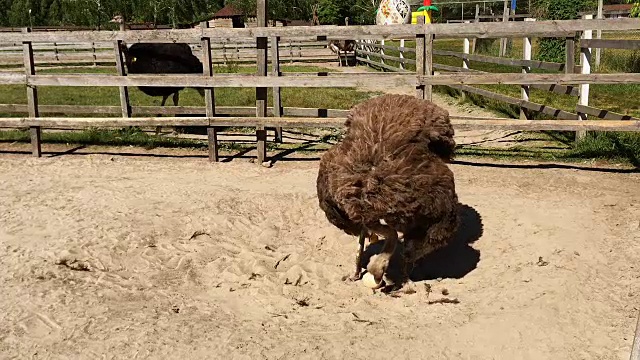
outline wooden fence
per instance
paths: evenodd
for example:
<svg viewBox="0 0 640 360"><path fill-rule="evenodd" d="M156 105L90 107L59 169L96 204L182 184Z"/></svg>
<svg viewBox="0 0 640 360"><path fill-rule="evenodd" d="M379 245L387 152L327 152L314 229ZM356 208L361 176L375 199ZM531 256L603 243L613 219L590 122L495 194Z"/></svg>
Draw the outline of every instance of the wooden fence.
<svg viewBox="0 0 640 360"><path fill-rule="evenodd" d="M115 62L113 42L75 43L65 43L54 42L50 43L38 43L33 46L35 66L54 65L63 66L84 64L96 66L101 65L113 66ZM280 59L284 62L325 62L338 59L327 47L327 42L314 39L306 41L302 40L284 40L279 42ZM256 62L255 44L248 41L211 41L211 58L214 64L252 63ZM10 43L8 44L0 44L0 66L5 66L5 71L12 68L22 71L24 66L22 43ZM203 61L204 57L200 43L190 43L193 53Z"/></svg>
<svg viewBox="0 0 640 360"><path fill-rule="evenodd" d="M29 113L27 118L0 118L0 127L27 127L31 129L33 155L40 156L40 128L72 126L102 126L106 127L183 125L208 127L210 160L217 161L217 126L255 126L259 162L266 158L266 127L343 127L345 110L317 109L295 109L283 107L280 95L281 87L354 87L385 83L391 86L404 86L415 88L417 98L430 99L433 85L466 86L477 84L510 84L524 86L587 86L592 83L621 84L640 83L640 74L602 74L576 73L549 74L525 73L490 74L468 71L445 73L433 76L433 38L473 38L496 37L519 38L536 36L563 37L590 30L640 30L640 19L617 20L581 20L507 23L441 24L427 24L384 26L348 26L266 27L266 20L251 29L207 28L176 30L125 31L62 31L53 33L0 33L0 43L22 43L25 73L0 72L0 84L26 84L27 102L26 109L20 105L6 104L4 108ZM339 39L412 39L416 40L415 57L416 71L395 73L281 73L280 44L282 38L310 38L320 41ZM204 75L125 75L123 59L119 44L123 42L200 42L204 56ZM91 43L112 42L119 75L37 74L34 59L34 43ZM127 88L132 86L180 86L205 88L205 106L197 111L206 116L184 117L131 117L135 113L157 112L156 108L146 107L131 108ZM469 117L451 117L455 128L583 131L587 130L640 131L640 120L588 120L575 118L571 120L527 120ZM38 105L38 88L42 86L74 86L85 87L110 86L119 88L121 105L117 107L78 107L73 111L69 108ZM256 44L256 74L213 74L212 44L214 40L224 39L237 42L249 39ZM256 88L256 108L215 108L215 87L239 87ZM54 112L102 114L116 112L120 117L60 118L39 116L46 111ZM273 104L270 117L267 105L267 88L274 89ZM272 73L267 72L267 53L271 52ZM537 62L525 60L530 67L536 66ZM182 107L180 111L195 111L195 109ZM226 110L231 116L222 116Z"/></svg>
<svg viewBox="0 0 640 360"><path fill-rule="evenodd" d="M448 76L466 77L458 74L476 74L474 80L485 77L496 78L493 84L517 84L510 79L522 79L521 74L490 73L470 68L470 61L508 66L521 69L523 74L528 74L537 69L549 72L560 72L575 78L576 74L587 75L600 80L613 74L591 74L591 53L593 48L603 48L640 50L640 40L613 40L591 39L591 30L583 31L579 43L581 64L575 65L575 35L566 37L566 54L564 63L549 62L532 60L532 39L528 37L523 38L523 59L514 59L474 54L470 53L470 38L463 39L463 52L459 52L433 49L433 55L452 57L460 59L460 66L455 66L433 63L432 68ZM531 118L532 113L541 113L559 119L584 119L588 116L609 120L639 120L631 116L589 106L589 83L563 85L559 82L552 84L532 81L521 85L521 97L517 98L481 88L470 86L471 82L456 84L446 84L450 88L458 90L463 94L470 93L520 107L520 117L524 119ZM402 39L398 45L390 45L384 41L377 43L359 41L355 55L358 61L380 69L402 73L408 73L407 64L415 65L416 48L406 47ZM574 112L554 108L547 105L533 102L529 100L531 88L576 97L577 101ZM527 80L534 77L545 78L547 74L526 75ZM385 54L385 50L400 54L396 56ZM563 77L555 75L556 80ZM590 83L602 83L596 80ZM474 81L476 85L481 82Z"/></svg>

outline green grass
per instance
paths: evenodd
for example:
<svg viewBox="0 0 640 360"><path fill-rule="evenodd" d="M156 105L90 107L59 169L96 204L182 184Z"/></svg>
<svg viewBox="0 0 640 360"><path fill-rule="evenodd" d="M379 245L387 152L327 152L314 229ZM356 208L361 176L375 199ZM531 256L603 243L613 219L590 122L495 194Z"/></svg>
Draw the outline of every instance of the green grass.
<svg viewBox="0 0 640 360"><path fill-rule="evenodd" d="M347 109L359 102L372 97L373 93L358 91L353 88L283 88L281 92L283 105L289 107L330 108ZM68 87L44 86L38 88L39 104L44 105L78 105L115 106L120 104L118 87ZM215 88L215 95L216 106L255 106L255 90L250 88ZM25 85L0 86L0 103L7 104L27 104ZM85 68L83 69L44 69L38 73L53 74L71 73L78 74L115 74L115 70L107 68ZM129 90L131 106L153 105L160 105L161 98L148 96L132 86ZM185 106L204 106L204 99L193 89L187 89L181 91L179 104ZM331 70L310 66L282 66L282 72L325 72ZM221 73L235 72L244 73L256 72L254 67L240 67L235 68L219 66L214 71ZM269 102L272 103L272 90L269 88ZM170 98L166 105L173 105ZM12 116L7 113L0 116Z"/></svg>

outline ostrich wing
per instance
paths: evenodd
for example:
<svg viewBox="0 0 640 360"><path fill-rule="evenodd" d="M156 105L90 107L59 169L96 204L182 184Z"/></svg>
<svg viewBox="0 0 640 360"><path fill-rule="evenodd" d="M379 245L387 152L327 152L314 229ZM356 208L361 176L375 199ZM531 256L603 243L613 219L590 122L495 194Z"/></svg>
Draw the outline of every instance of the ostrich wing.
<svg viewBox="0 0 640 360"><path fill-rule="evenodd" d="M349 235L358 236L361 232L362 226L350 220L344 210L340 208L340 207L333 197L329 180L329 163L331 162L335 152L335 147L326 152L320 163L317 181L317 194L320 207L324 212L329 222Z"/></svg>

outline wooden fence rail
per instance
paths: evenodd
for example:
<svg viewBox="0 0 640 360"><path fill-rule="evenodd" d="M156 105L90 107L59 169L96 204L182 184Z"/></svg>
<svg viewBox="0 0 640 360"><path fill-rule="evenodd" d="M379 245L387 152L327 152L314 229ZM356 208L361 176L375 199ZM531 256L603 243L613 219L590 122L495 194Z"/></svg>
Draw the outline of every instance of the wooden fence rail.
<svg viewBox="0 0 640 360"><path fill-rule="evenodd" d="M80 44L68 43L62 46L57 43L34 43L34 59L37 64L53 64L57 65L74 64L115 64L113 44L106 43L96 44ZM314 39L310 41L283 42L279 43L282 61L297 62L321 62L335 59L335 57L327 47L327 41L318 41ZM256 62L255 44L251 44L244 42L211 42L211 59L216 64L239 63L247 63ZM18 46L12 45L4 47L0 46L0 65L13 65L23 67L22 45ZM204 60L204 55L201 45L197 44L191 44L192 50L197 57Z"/></svg>
<svg viewBox="0 0 640 360"><path fill-rule="evenodd" d="M640 74L591 74L587 72L575 73L573 63L559 64L533 61L529 58L506 63L524 68L555 69L566 73L521 73L495 74L466 70L434 75L434 38L509 38L541 36L569 36L572 42L575 33L591 29L612 30L640 30L640 19L619 20L577 20L510 23L432 24L385 26L352 26L266 27L266 21L258 21L262 26L247 29L205 28L175 30L121 31L79 31L0 33L0 43L22 43L25 74L0 72L0 84L26 84L28 99L26 107L29 118L0 118L1 126L32 128L32 154L40 156L40 129L55 126L145 126L186 125L207 127L211 161L217 160L216 126L255 126L259 162L266 158L266 127L342 127L346 110L284 108L278 95L271 109L267 106L266 89L271 88L278 91L283 87L363 87L382 84L414 87L419 98L430 99L433 85L445 85L466 89L475 84L510 84L528 88L533 86L554 87L576 84L585 89L590 84L619 84L640 83ZM284 38L310 38L317 43L332 39L384 39L411 38L416 40L415 60L403 57L402 64L416 64L415 73L404 69L398 73L282 73L280 69L281 55L273 47L282 43ZM120 42L171 42L175 41L197 43L204 52L205 72L201 75L125 75ZM85 74L37 74L34 65L34 43L66 43L70 42L100 43L109 42L114 53L119 75ZM615 114L607 115L610 120L586 121L571 114L523 99L516 99L520 107L553 114L563 120L529 120L453 118L456 128L583 131L590 130L623 131L640 131L638 120L613 119ZM131 107L127 89L132 86L179 86L205 88L205 108L185 107L162 109L159 114L191 114L200 116L151 118L133 117L134 114L158 113L156 107ZM42 86L73 86L84 87L111 86L120 88L120 107L78 107L72 111L58 105L39 106L36 90ZM212 48L214 41L256 44L256 74L216 74L212 72L213 57L221 52ZM230 108L214 107L215 89L221 87L256 88L256 107ZM62 113L118 114L118 118L56 118L39 116L39 112ZM6 104L1 109L25 112L24 105ZM271 48L273 72L267 73L269 43ZM470 60L492 60L466 55L458 57L466 63ZM259 6L258 17L266 17L265 9ZM578 108L584 112L594 113L593 108ZM455 56L459 54L439 52L440 55ZM264 0L258 0L259 5L264 5Z"/></svg>

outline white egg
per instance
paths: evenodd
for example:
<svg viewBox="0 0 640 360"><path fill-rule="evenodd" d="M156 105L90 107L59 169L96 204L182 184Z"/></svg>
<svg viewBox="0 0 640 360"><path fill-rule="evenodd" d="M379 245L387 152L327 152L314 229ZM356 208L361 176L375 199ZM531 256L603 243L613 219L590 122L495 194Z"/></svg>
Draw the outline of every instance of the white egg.
<svg viewBox="0 0 640 360"><path fill-rule="evenodd" d="M382 281L379 283L377 283L373 275L372 274L367 272L368 273L365 273L362 279L363 284L368 287L372 289L377 289L381 287L382 285Z"/></svg>

